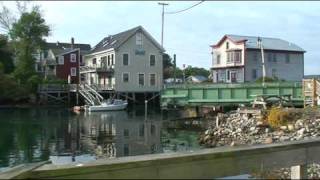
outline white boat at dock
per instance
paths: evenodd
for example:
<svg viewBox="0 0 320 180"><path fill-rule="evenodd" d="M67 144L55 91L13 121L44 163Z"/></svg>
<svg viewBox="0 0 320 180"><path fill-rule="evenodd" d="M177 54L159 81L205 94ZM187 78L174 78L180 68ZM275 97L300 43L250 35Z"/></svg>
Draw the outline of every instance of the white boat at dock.
<svg viewBox="0 0 320 180"><path fill-rule="evenodd" d="M90 111L88 112L99 111L108 111L123 110L127 107L128 103L126 100L116 99L112 99L114 100L110 100L104 101L100 104L102 105L91 105L86 107L86 110Z"/></svg>

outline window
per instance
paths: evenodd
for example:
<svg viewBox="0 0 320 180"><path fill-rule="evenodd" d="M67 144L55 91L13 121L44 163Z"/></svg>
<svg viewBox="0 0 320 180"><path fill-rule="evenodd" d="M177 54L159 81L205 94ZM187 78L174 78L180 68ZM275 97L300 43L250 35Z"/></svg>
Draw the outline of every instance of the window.
<svg viewBox="0 0 320 180"><path fill-rule="evenodd" d="M216 60L216 64L220 64L221 55L219 53L216 57L217 59Z"/></svg>
<svg viewBox="0 0 320 180"><path fill-rule="evenodd" d="M110 66L111 65L110 60L110 55L108 55L107 59L108 57L107 65Z"/></svg>
<svg viewBox="0 0 320 180"><path fill-rule="evenodd" d="M114 54L112 54L111 57L112 65L114 65Z"/></svg>
<svg viewBox="0 0 320 180"><path fill-rule="evenodd" d="M76 69L77 68L74 67L70 68L71 73L70 71L71 76L76 76Z"/></svg>
<svg viewBox="0 0 320 180"><path fill-rule="evenodd" d="M256 79L257 77L257 70L256 69L252 69L252 79Z"/></svg>
<svg viewBox="0 0 320 180"><path fill-rule="evenodd" d="M70 56L70 62L76 62L76 54L75 53L71 53Z"/></svg>
<svg viewBox="0 0 320 180"><path fill-rule="evenodd" d="M123 82L129 82L129 73L123 73Z"/></svg>
<svg viewBox="0 0 320 180"><path fill-rule="evenodd" d="M136 33L136 45L143 45L142 37L142 33L141 32L137 32L139 33Z"/></svg>
<svg viewBox="0 0 320 180"><path fill-rule="evenodd" d="M239 63L241 63L241 52L237 51L235 52L234 53L234 62Z"/></svg>
<svg viewBox="0 0 320 180"><path fill-rule="evenodd" d="M93 58L92 60L92 64L96 64L96 58Z"/></svg>
<svg viewBox="0 0 320 180"><path fill-rule="evenodd" d="M230 71L226 71L227 73L227 80L230 80Z"/></svg>
<svg viewBox="0 0 320 180"><path fill-rule="evenodd" d="M229 42L226 42L226 49L229 49Z"/></svg>
<svg viewBox="0 0 320 180"><path fill-rule="evenodd" d="M106 63L107 57L105 56L103 57L101 57L101 66L102 68L107 67L107 61Z"/></svg>
<svg viewBox="0 0 320 180"><path fill-rule="evenodd" d="M230 51L228 52L227 53L227 63L241 63L241 51Z"/></svg>
<svg viewBox="0 0 320 180"><path fill-rule="evenodd" d="M285 61L287 64L290 63L290 54L286 54L286 61Z"/></svg>
<svg viewBox="0 0 320 180"><path fill-rule="evenodd" d="M46 49L44 52L44 58L47 58L48 56L48 51Z"/></svg>
<svg viewBox="0 0 320 180"><path fill-rule="evenodd" d="M155 66L155 55L150 55L150 66Z"/></svg>
<svg viewBox="0 0 320 180"><path fill-rule="evenodd" d="M156 152L156 144L152 144L150 149L152 154Z"/></svg>
<svg viewBox="0 0 320 180"><path fill-rule="evenodd" d="M144 124L141 124L139 127L139 136L142 137L144 136Z"/></svg>
<svg viewBox="0 0 320 180"><path fill-rule="evenodd" d="M129 59L128 54L123 54L123 64L124 66L128 66L129 62Z"/></svg>
<svg viewBox="0 0 320 180"><path fill-rule="evenodd" d="M64 56L59 56L58 59L58 64L63 65L64 63Z"/></svg>
<svg viewBox="0 0 320 180"><path fill-rule="evenodd" d="M268 62L271 62L272 60L272 53L268 53Z"/></svg>
<svg viewBox="0 0 320 180"><path fill-rule="evenodd" d="M155 129L156 131L155 125L151 125L151 127L150 132L153 137L155 134Z"/></svg>
<svg viewBox="0 0 320 180"><path fill-rule="evenodd" d="M276 69L272 69L272 77L277 77L277 73L276 75L277 72Z"/></svg>
<svg viewBox="0 0 320 180"><path fill-rule="evenodd" d="M129 145L128 144L124 144L123 151L124 156L128 156L129 154Z"/></svg>
<svg viewBox="0 0 320 180"><path fill-rule="evenodd" d="M140 86L144 86L144 74L138 74L138 81Z"/></svg>
<svg viewBox="0 0 320 180"><path fill-rule="evenodd" d="M277 62L276 53L273 53L273 62Z"/></svg>
<svg viewBox="0 0 320 180"><path fill-rule="evenodd" d="M124 137L129 137L129 130L128 129L124 129L123 133Z"/></svg>
<svg viewBox="0 0 320 180"><path fill-rule="evenodd" d="M253 59L254 61L258 61L258 54L259 53L255 52L253 54Z"/></svg>
<svg viewBox="0 0 320 180"><path fill-rule="evenodd" d="M155 86L156 82L156 75L154 74L150 74L150 86Z"/></svg>

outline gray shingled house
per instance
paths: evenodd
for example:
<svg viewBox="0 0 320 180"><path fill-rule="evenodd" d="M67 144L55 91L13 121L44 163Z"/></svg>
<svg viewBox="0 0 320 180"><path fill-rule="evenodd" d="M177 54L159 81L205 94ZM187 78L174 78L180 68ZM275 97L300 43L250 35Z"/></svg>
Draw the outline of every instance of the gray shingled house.
<svg viewBox="0 0 320 180"><path fill-rule="evenodd" d="M258 44L258 37L234 35L226 35L216 44L211 46L212 48L212 75L214 83L221 82L231 83L242 82L247 82L254 81L262 76L262 59L260 46ZM301 81L304 75L304 53L307 52L295 44L281 39L275 38L260 37L263 46L266 71L266 76L271 77L277 77L277 78L289 81Z"/></svg>
<svg viewBox="0 0 320 180"><path fill-rule="evenodd" d="M80 69L80 73L82 74L84 81L82 82L94 86L101 91L114 91L118 93L156 93L161 90L163 83L163 66L162 57L164 50L160 44L141 26L139 26L123 32L105 37L94 47L92 49L89 54L85 56L85 66Z"/></svg>

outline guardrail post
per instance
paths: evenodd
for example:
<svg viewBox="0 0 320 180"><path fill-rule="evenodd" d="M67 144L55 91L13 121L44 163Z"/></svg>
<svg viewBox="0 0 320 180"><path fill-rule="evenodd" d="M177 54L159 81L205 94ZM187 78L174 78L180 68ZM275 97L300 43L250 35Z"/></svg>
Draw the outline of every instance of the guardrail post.
<svg viewBox="0 0 320 180"><path fill-rule="evenodd" d="M307 165L305 164L301 165L293 166L291 168L291 179L307 179Z"/></svg>

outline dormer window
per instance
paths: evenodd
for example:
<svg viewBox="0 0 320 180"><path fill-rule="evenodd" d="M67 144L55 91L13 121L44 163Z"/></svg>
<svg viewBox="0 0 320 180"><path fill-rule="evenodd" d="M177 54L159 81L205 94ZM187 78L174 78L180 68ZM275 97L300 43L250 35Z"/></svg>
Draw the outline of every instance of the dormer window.
<svg viewBox="0 0 320 180"><path fill-rule="evenodd" d="M143 44L142 37L142 33L141 32L137 32L136 35L136 45L138 45L142 46Z"/></svg>
<svg viewBox="0 0 320 180"><path fill-rule="evenodd" d="M229 42L226 42L226 49L229 49Z"/></svg>

